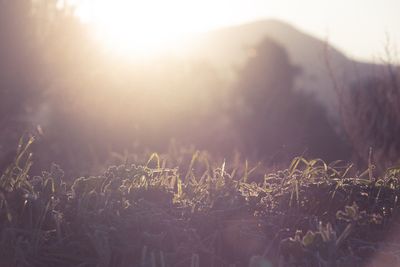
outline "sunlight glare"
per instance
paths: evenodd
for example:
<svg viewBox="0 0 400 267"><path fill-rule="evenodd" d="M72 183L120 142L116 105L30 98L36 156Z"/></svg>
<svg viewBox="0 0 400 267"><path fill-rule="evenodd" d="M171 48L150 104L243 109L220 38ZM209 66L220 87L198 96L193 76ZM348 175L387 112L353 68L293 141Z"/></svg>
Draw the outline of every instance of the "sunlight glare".
<svg viewBox="0 0 400 267"><path fill-rule="evenodd" d="M207 20L194 14L200 10L195 10L196 6L191 1L173 0L168 1L154 0L139 1L129 0L96 0L94 1L86 1L80 2L77 6L76 14L80 19L94 29L96 36L105 44L107 48L118 52L142 55L149 55L174 48L192 34L200 32L208 29ZM188 1L191 5L187 5Z"/></svg>

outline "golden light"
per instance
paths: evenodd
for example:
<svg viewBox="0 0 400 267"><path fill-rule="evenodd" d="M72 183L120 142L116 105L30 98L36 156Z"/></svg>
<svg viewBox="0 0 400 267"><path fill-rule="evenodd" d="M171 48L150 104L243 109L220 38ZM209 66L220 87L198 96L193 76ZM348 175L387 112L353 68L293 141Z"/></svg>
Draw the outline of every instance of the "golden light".
<svg viewBox="0 0 400 267"><path fill-rule="evenodd" d="M209 20L201 15L212 6L195 4L197 1L169 0L142 0L138 1L132 0L93 0L91 1L81 1L77 3L76 13L79 18L93 28L97 37L105 44L108 49L125 54L147 56L175 48L185 40L192 34L207 30L210 28Z"/></svg>

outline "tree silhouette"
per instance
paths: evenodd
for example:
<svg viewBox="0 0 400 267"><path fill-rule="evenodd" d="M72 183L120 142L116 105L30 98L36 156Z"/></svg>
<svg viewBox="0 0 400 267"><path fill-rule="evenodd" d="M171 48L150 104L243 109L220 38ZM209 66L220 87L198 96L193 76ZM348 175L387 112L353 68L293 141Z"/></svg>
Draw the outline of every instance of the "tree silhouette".
<svg viewBox="0 0 400 267"><path fill-rule="evenodd" d="M239 78L235 91L235 96L239 101L235 114L235 120L245 154L252 154L258 158L270 159L274 164L297 155L304 154L314 157L320 157L329 160L346 157L346 146L333 129L327 117L324 109L310 95L294 90L295 78L301 73L299 68L292 65L285 49L270 39L266 39L254 49L254 56L250 58L239 74Z"/></svg>
<svg viewBox="0 0 400 267"><path fill-rule="evenodd" d="M342 107L344 109L343 118L344 128L350 140L357 158L364 164L367 164L369 160L369 149L373 148L374 163L382 170L394 164L399 162L400 154L400 99L399 70L388 64L386 72L376 76L368 78L352 85Z"/></svg>
<svg viewBox="0 0 400 267"><path fill-rule="evenodd" d="M60 31L61 27L67 27L71 24L66 21L72 17L68 8L60 9L56 0L1 0L0 5L0 127L3 129L0 134L0 171L12 160L6 155L13 155L19 138L26 132L33 132L37 125L35 117L40 111L44 102L49 102L49 84L54 83L54 79L59 79L60 75L55 75L55 70L62 66L60 54L55 53L57 43L63 43L63 53L67 52L65 41L58 36L65 35L65 31Z"/></svg>
<svg viewBox="0 0 400 267"><path fill-rule="evenodd" d="M37 59L35 51L35 46L33 20L31 13L32 9L31 1L21 0L0 1L0 126L2 130L0 134L0 170L10 162L9 155L13 155L16 145L17 140L21 136L25 129L25 117L29 113L30 103L36 98L35 83L37 75L35 68L37 69Z"/></svg>

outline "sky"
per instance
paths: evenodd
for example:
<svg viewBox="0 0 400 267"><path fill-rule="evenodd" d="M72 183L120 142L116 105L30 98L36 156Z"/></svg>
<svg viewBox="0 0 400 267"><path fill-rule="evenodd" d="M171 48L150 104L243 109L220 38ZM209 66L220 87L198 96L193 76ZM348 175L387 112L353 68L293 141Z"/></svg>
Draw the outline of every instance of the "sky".
<svg viewBox="0 0 400 267"><path fill-rule="evenodd" d="M272 17L284 20L292 24L305 31L324 39L328 38L331 43L343 51L348 55L363 60L377 60L385 55L385 46L389 45L393 51L400 47L400 0L303 0L299 1L287 0L274 1L264 0L254 0L252 5L247 1L237 0L236 9L243 7L242 15L242 19Z"/></svg>
<svg viewBox="0 0 400 267"><path fill-rule="evenodd" d="M368 61L376 61L385 57L385 47L389 46L393 54L393 60L400 61L395 54L396 48L400 48L400 0L236 0L111 0L83 0L77 13L83 20L96 26L98 31L106 32L105 40L119 40L119 44L138 44L139 40L144 40L141 46L146 47L161 43L167 39L184 34L208 31L218 28L269 18L282 20L288 22L301 30L320 38L328 41L349 56L359 60ZM134 33L134 38L126 39L127 32Z"/></svg>

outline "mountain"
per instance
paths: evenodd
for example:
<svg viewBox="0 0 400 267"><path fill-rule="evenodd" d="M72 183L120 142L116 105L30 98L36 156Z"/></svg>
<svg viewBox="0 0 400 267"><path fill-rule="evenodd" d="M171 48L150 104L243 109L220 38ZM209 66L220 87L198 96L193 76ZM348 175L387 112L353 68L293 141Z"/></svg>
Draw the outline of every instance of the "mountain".
<svg viewBox="0 0 400 267"><path fill-rule="evenodd" d="M254 51L253 47L267 37L272 39L281 45L286 49L293 64L301 68L301 73L298 77L296 83L296 89L311 93L315 96L317 100L324 105L333 119L338 118L337 97L326 63L326 59L329 58L329 63L339 85L345 88L352 83L369 76L376 75L382 70L384 66L377 64L360 62L353 60L331 45L300 30L284 22L276 20L264 20L246 24L224 28L203 34L196 39L195 51L191 54L198 60L203 60L210 63L215 67L228 73L233 74L238 71L246 60Z"/></svg>

